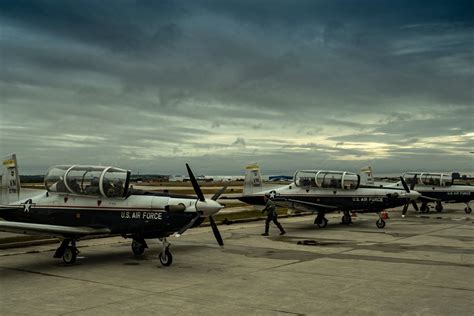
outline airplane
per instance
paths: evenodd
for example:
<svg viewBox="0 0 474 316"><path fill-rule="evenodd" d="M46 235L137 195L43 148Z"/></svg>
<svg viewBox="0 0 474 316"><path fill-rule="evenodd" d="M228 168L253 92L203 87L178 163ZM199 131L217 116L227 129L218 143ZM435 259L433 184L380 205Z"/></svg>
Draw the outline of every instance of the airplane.
<svg viewBox="0 0 474 316"><path fill-rule="evenodd" d="M402 177L410 186L411 190L416 189L421 195L418 199L422 203L419 209L415 200L411 201L414 209L423 213L429 212L430 208L429 203L436 202L435 209L438 212L442 212L443 208L442 202L449 203L466 203L464 210L466 214L470 214L472 210L470 203L474 198L474 186L470 185L466 185L454 184L451 176L447 174L428 172L405 172ZM404 185L399 181L394 183L384 182L376 182L373 177L372 168L369 166L360 170L367 173L367 180L363 187L382 187L386 188L393 187L399 187ZM410 203L408 203L404 206L401 217L405 217L407 211Z"/></svg>
<svg viewBox="0 0 474 316"><path fill-rule="evenodd" d="M134 255L141 255L148 247L145 239L158 238L162 244L159 260L163 266L170 266L173 260L167 237L174 233L178 237L188 229L199 225L208 217L215 237L219 245L223 247L223 240L212 216L224 207L216 201L226 188L220 189L210 200L205 198L199 185L188 164L185 165L197 197L182 195L149 192L129 188L131 171L109 166L75 165L62 165L51 167L45 176L44 181L46 191L36 196L0 206L0 217L5 220L0 222L0 230L8 232L60 236L62 240L53 257L62 259L67 264L74 264L79 252L75 243L85 236L113 234L132 239L131 247ZM12 171L17 166L16 159L9 158L3 164ZM19 192L19 182L15 184Z"/></svg>
<svg viewBox="0 0 474 316"><path fill-rule="evenodd" d="M474 198L474 186L470 185L465 185L453 184L453 180L451 176L446 174L440 173L418 172L407 172L402 176L405 181L411 185L411 188L415 188L421 195L418 199L421 203L421 207L418 209L417 201L412 201L412 205L416 211L420 210L421 212L425 213L429 212L430 208L429 203L433 202L436 203L435 208L436 212L442 212L443 208L442 202L449 203L465 203L464 213L469 214L473 211L469 204ZM405 216L410 204L406 204L401 214ZM400 182L386 186L400 187Z"/></svg>
<svg viewBox="0 0 474 316"><path fill-rule="evenodd" d="M377 213L380 215L375 225L380 229L385 227L384 218L387 214L381 211L386 209L404 205L410 201L419 197L419 193L409 189L405 182L403 189L393 188L359 188L360 176L354 173L343 171L315 170L302 170L296 171L292 183L274 188L264 188L258 164L251 164L246 166L243 195L238 197L239 200L252 205L265 205L265 195L269 196L279 205L292 209L310 211L318 214L314 222L318 227L323 228L327 226L328 221L325 216L326 212L343 211L342 223L347 225L353 222L350 212L371 213Z"/></svg>

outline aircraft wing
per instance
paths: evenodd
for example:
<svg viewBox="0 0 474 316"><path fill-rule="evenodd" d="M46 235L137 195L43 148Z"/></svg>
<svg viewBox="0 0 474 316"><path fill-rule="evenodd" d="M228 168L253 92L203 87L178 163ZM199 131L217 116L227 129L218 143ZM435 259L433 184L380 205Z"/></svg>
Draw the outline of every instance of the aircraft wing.
<svg viewBox="0 0 474 316"><path fill-rule="evenodd" d="M290 202L292 204L292 208L298 208L298 206L301 206L305 208L313 211L328 210L336 210L340 208L332 205L328 205L317 203L293 199L280 197L278 197L273 200L277 203L280 201L286 202Z"/></svg>
<svg viewBox="0 0 474 316"><path fill-rule="evenodd" d="M432 201L442 201L439 199L430 197L423 195L422 195L418 198L423 201L424 200L429 202Z"/></svg>
<svg viewBox="0 0 474 316"><path fill-rule="evenodd" d="M55 225L41 224L30 223L20 222L0 221L0 231L10 232L14 233L31 234L37 234L57 236L57 235L64 236L69 236L71 235L80 236L102 234L107 234L111 232L109 228L76 227Z"/></svg>

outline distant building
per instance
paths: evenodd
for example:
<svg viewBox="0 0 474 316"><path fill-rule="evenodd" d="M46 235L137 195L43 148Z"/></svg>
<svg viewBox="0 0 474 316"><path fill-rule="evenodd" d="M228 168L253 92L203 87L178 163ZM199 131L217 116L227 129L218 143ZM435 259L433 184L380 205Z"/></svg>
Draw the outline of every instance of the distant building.
<svg viewBox="0 0 474 316"><path fill-rule="evenodd" d="M170 181L170 176L168 175L163 175L147 174L149 175L144 174L146 175L133 176L131 177L131 181L136 182L166 182Z"/></svg>
<svg viewBox="0 0 474 316"><path fill-rule="evenodd" d="M293 180L293 176L277 175L273 175L275 176L270 176L268 177L269 181L291 181Z"/></svg>

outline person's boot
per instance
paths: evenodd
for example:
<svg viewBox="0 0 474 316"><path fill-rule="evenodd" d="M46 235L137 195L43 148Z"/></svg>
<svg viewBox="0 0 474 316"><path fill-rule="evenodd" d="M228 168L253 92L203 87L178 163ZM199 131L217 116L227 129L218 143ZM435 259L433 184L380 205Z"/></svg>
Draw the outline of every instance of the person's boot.
<svg viewBox="0 0 474 316"><path fill-rule="evenodd" d="M269 236L268 232L266 232L264 233L260 234L263 236Z"/></svg>
<svg viewBox="0 0 474 316"><path fill-rule="evenodd" d="M280 230L280 235L284 235L286 232L280 223L277 223L277 226Z"/></svg>

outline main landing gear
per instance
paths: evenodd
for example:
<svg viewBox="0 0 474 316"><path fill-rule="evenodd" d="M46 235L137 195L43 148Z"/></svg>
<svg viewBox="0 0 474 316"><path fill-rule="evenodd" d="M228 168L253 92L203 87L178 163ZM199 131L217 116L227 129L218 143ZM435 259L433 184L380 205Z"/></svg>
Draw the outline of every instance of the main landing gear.
<svg viewBox="0 0 474 316"><path fill-rule="evenodd" d="M435 210L438 212L442 212L443 208L443 206L441 202L439 201L436 202Z"/></svg>
<svg viewBox="0 0 474 316"><path fill-rule="evenodd" d="M318 213L317 217L315 219L314 224L315 224L320 228L325 228L327 225L328 221L325 217L324 214Z"/></svg>
<svg viewBox="0 0 474 316"><path fill-rule="evenodd" d="M79 252L76 246L76 240L74 239L64 239L61 244L57 249L53 257L56 258L62 258L65 264L74 264L76 261L77 256Z"/></svg>
<svg viewBox="0 0 474 316"><path fill-rule="evenodd" d="M341 218L341 223L345 225L349 225L352 224L352 218L349 212L350 211L344 211L344 215Z"/></svg>
<svg viewBox="0 0 474 316"><path fill-rule="evenodd" d="M425 202L423 202L420 208L420 211L423 213L428 213L430 209L427 203Z"/></svg>
<svg viewBox="0 0 474 316"><path fill-rule="evenodd" d="M142 238L139 237L135 238L134 238L131 244L132 251L134 254L135 255L139 255L143 254L146 248L148 248L146 241Z"/></svg>
<svg viewBox="0 0 474 316"><path fill-rule="evenodd" d="M168 242L167 241L166 237L159 238L159 239L162 243L162 250L159 255L159 259L161 264L164 266L169 266L172 264L173 258L171 252L169 251L170 243Z"/></svg>
<svg viewBox="0 0 474 316"><path fill-rule="evenodd" d="M171 253L169 249L170 245L171 244L167 241L166 237L159 238L159 239L162 243L162 250L159 255L159 259L161 264L164 266L169 266L172 264L173 258ZM135 255L139 255L143 254L145 250L148 246L145 240L141 237L135 236L133 239L131 246L132 250Z"/></svg>

